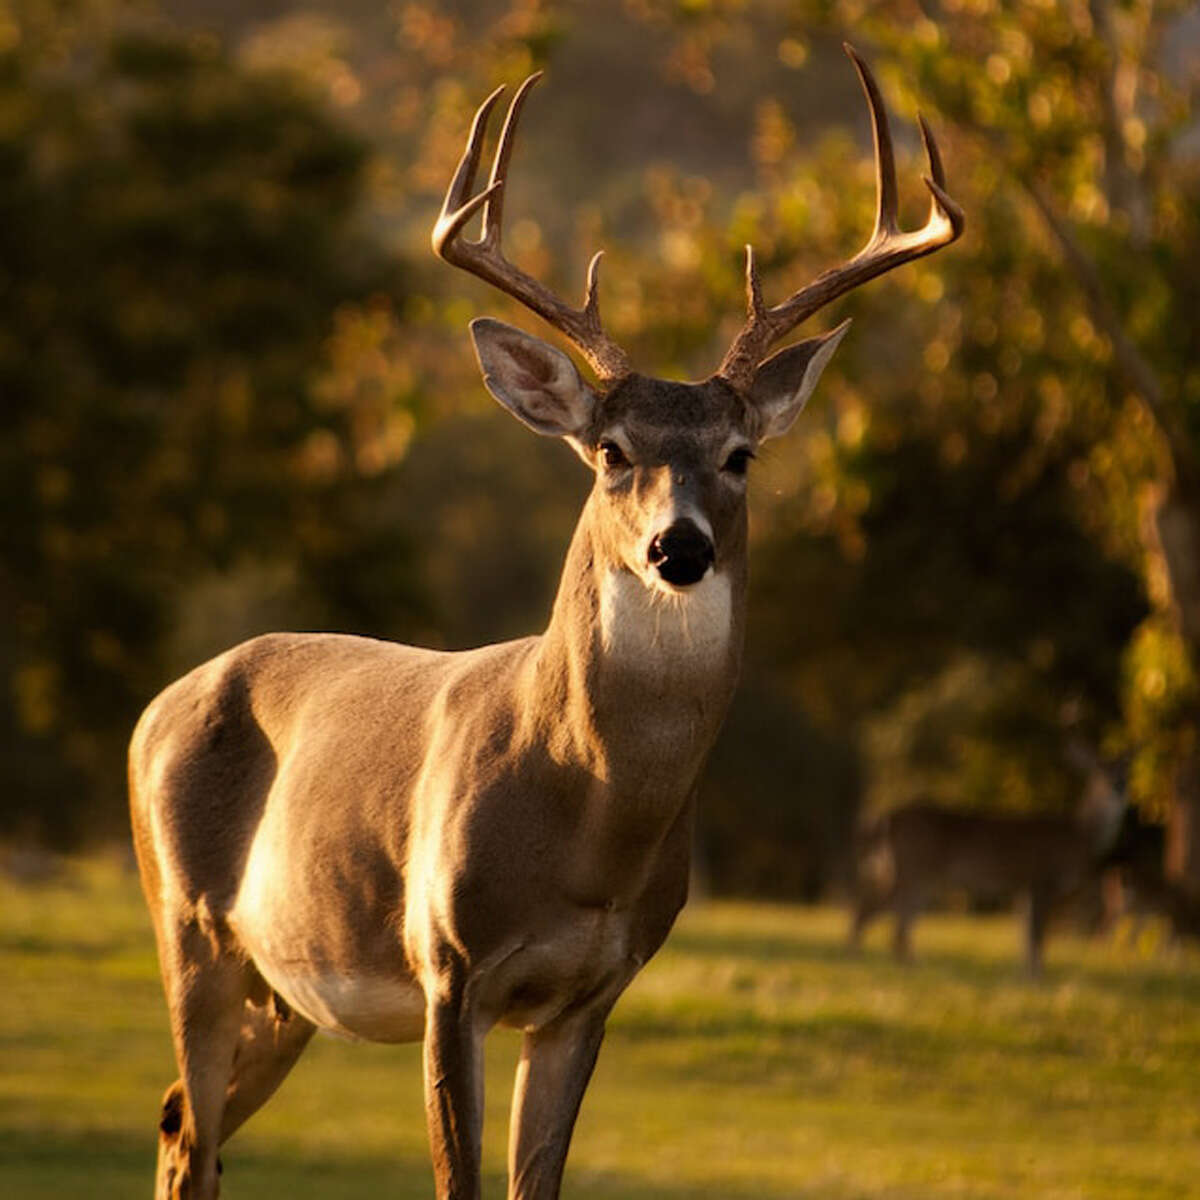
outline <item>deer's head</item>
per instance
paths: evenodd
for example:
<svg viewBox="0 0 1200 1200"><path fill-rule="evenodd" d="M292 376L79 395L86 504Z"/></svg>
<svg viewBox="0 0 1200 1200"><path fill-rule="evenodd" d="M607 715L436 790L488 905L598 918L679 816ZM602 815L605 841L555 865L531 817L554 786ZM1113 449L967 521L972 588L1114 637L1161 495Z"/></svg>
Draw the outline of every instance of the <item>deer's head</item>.
<svg viewBox="0 0 1200 1200"><path fill-rule="evenodd" d="M485 279L532 309L572 341L598 377L598 386L589 385L566 354L542 340L494 319L476 319L471 328L487 388L506 408L537 432L566 439L597 474L592 504L604 510L604 520L597 523L608 556L656 591L682 593L745 552L745 474L760 442L785 433L799 415L850 322L766 357L773 344L826 304L872 278L953 242L963 230L962 211L947 194L939 151L923 119L921 128L930 164L931 215L920 231L902 232L898 226L894 160L886 113L876 84L866 64L847 46L866 93L874 128L878 213L872 237L853 259L826 272L784 302L769 308L764 302L751 248L747 247L747 320L715 374L699 384L667 381L634 373L624 351L604 333L598 312L598 253L590 264L584 307L573 309L503 257L500 247L504 190L516 126L524 100L541 75L531 76L513 96L486 189L472 195L488 118L503 89L497 89L480 108L433 234L434 250L447 261ZM461 237L465 224L482 209L484 235L476 242Z"/></svg>

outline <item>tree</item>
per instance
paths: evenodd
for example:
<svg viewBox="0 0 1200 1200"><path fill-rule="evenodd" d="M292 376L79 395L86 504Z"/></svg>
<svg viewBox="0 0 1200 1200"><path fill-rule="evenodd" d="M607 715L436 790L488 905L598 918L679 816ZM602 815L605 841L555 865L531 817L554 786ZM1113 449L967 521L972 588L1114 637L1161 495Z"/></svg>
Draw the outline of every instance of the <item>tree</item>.
<svg viewBox="0 0 1200 1200"><path fill-rule="evenodd" d="M1109 344L1047 239L1043 220L1015 169L956 110L948 84L983 76L987 45L1066 43L1069 57L1078 50L1053 8L944 10L936 18L916 5L759 5L706 4L676 18L681 37L718 93L732 67L722 57L748 41L760 60L789 58L826 77L836 38L850 35L883 75L901 139L912 129L916 97L939 135L955 195L968 211L968 237L944 254L864 289L835 314L861 317L840 351L815 411L761 468L767 478L756 552L750 644L825 729L860 731L928 710L951 680L969 679L990 698L943 711L942 737L931 743L910 732L886 743L927 757L901 773L874 736L865 743L879 799L893 803L937 775L937 794L958 803L1065 808L1079 793L1062 751L1069 736L1111 737L1121 714L1122 653L1145 610L1136 509L1139 481L1156 470L1150 414L1114 391ZM787 294L789 279L814 274L859 245L870 223L870 185L860 151L838 131L806 137L793 100L765 89L753 147L759 186L730 200L709 189L698 207L684 178L667 182L662 212L678 214L707 291L662 272L643 311L703 339L713 312L737 311L736 243L750 240L779 276L770 293ZM922 168L910 132L899 178L908 196ZM956 21L974 24L976 38L955 40ZM1029 24L1023 43L1008 26Z"/></svg>
<svg viewBox="0 0 1200 1200"><path fill-rule="evenodd" d="M531 43L510 42L488 63L469 53L478 43L454 6L421 6L441 61L409 122L424 132L407 174L414 186L445 184L473 104L492 85L548 64L558 104L522 143L513 186L530 188L538 203L510 202L524 222L517 256L539 274L577 284L585 251L605 246L605 318L646 370L693 374L712 370L742 314L741 244L754 242L772 296L853 252L870 226L871 184L866 146L844 129L862 121L861 101L836 41L848 31L883 71L901 139L903 188L908 197L922 168L913 142L912 97L919 95L945 147L953 189L970 213L966 242L858 293L839 310L861 318L837 357L813 412L758 467L748 690L776 728L816 726L810 749L831 767L803 775L828 822L798 822L739 858L731 836L714 883L752 889L751 878L782 880L822 827L845 832L854 800L835 765L850 742L866 751L880 800L900 800L899 786L928 787L957 803L1065 808L1079 792L1062 747L1078 731L1097 739L1120 718L1123 647L1146 610L1134 501L1138 479L1154 468L1142 409L1110 402L1108 346L1047 242L1039 215L987 142L959 123L926 70L945 50L937 21L898 4L865 14L855 6L716 3L615 5L591 16L553 3L521 6L525 19L556 35ZM787 766L767 773L732 723L704 806L713 830L744 830L749 778L766 807L793 804ZM435 327L438 363L424 349L433 394L472 388L461 372L461 311L449 328ZM432 277L421 288L435 303L449 286L493 312L495 296ZM453 566L437 595L472 594ZM925 737L915 721L939 705L938 737ZM968 705L947 702L964 680L984 695ZM494 491L518 465L498 462ZM973 66L968 51L954 50L960 72ZM622 122L612 122L613 94L621 95ZM902 737L873 733L908 722Z"/></svg>
<svg viewBox="0 0 1200 1200"><path fill-rule="evenodd" d="M328 529L363 499L364 472L347 469L362 438L363 406L347 402L324 355L336 310L388 281L384 255L357 231L356 216L366 149L291 77L243 70L219 41L147 19L135 21L104 5L46 2L4 11L0 66L0 422L0 594L8 618L0 635L0 785L6 797L0 827L68 840L121 825L123 808L123 745L138 709L164 681L164 643L182 599L205 573L234 570L248 557L292 566L319 608L353 608L356 598L341 566L363 549L364 534L336 544Z"/></svg>
<svg viewBox="0 0 1200 1200"><path fill-rule="evenodd" d="M116 748L138 704L162 681L233 638L269 625L324 625L457 646L536 627L583 481L573 461L515 446L479 384L463 331L472 314L513 315L492 291L433 264L428 227L475 105L492 86L550 67L526 115L509 204L514 258L556 288L574 295L592 249L607 248L602 297L607 325L647 371L693 376L713 370L742 316L742 244L753 241L772 298L855 251L871 222L872 186L865 112L838 42L848 35L876 66L895 122L904 206L920 193L917 103L935 128L969 226L953 249L871 285L827 315L856 317L809 414L755 466L750 640L744 701L717 756L705 801L715 886L784 889L803 859L803 890L821 889L857 806L854 757L881 804L926 792L956 803L1062 808L1078 791L1061 749L1073 733L1137 752L1133 781L1156 804L1195 746L1194 658L1186 650L1187 512L1177 481L1193 437L1197 162L1184 137L1193 109L1177 9L1151 5L699 0L567 5L550 0L311 4L286 15L208 5L227 39L114 21L101 0L75 7L25 4L19 40L3 37L0 199L5 268L0 386L14 397L2 488L17 522L5 534L0 583L18 619L0 651L10 693L3 770L26 783L42 770L40 813L59 811L64 762L117 790ZM399 245L407 256L402 290L380 271ZM772 759L770 730L798 732Z"/></svg>
<svg viewBox="0 0 1200 1200"><path fill-rule="evenodd" d="M976 156L988 158L1014 213L1008 240L1023 273L1034 264L1050 264L1066 285L1053 293L1036 292L1042 307L1053 294L1057 319L1091 374L1068 392L1072 405L1101 402L1107 413L1086 461L1101 477L1108 519L1100 533L1111 541L1140 544L1140 567L1154 610L1129 646L1125 675L1124 730L1116 736L1134 753L1134 791L1150 809L1169 813L1171 868L1200 883L1200 765L1194 676L1200 650L1200 377L1194 359L1200 331L1195 262L1200 251L1200 161L1187 147L1199 78L1195 11L1188 5L1081 0L1068 5L895 6L891 21L872 20L870 32L892 51L915 89L932 96Z"/></svg>

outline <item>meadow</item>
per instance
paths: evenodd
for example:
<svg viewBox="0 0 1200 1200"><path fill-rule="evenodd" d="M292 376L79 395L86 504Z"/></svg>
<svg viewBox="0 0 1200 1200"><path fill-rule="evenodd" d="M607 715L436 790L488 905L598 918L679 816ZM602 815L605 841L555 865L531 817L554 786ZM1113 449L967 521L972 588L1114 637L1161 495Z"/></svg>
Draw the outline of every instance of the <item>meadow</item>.
<svg viewBox="0 0 1200 1200"><path fill-rule="evenodd" d="M906 968L891 963L880 929L857 958L844 951L845 914L834 909L706 901L689 906L667 945L619 1003L574 1139L564 1196L581 1200L794 1200L1080 1198L1095 1200L1200 1195L1200 955L1153 956L1136 947L1052 936L1044 981L1031 984L1020 975L1018 926L1011 917L928 916L916 929L917 962ZM150 1196L158 1101L174 1072L149 926L134 876L116 862L93 859L41 885L0 881L0 1195L9 1200ZM419 1048L360 1044L317 1038L279 1094L225 1149L224 1197L427 1197L432 1193L422 1115ZM502 1196L508 1095L518 1038L500 1031L489 1040L485 1196Z"/></svg>

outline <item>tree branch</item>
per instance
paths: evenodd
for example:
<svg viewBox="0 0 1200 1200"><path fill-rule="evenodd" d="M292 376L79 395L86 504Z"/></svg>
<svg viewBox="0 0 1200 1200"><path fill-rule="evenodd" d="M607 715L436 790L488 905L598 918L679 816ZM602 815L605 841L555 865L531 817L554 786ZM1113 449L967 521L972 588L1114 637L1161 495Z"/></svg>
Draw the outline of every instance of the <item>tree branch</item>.
<svg viewBox="0 0 1200 1200"><path fill-rule="evenodd" d="M1107 52L1107 65L1096 83L1102 116L1101 130L1104 146L1104 191L1111 211L1121 211L1127 216L1131 238L1139 248L1144 248L1149 236L1149 206L1139 174L1132 169L1126 159L1127 148L1123 125L1132 97L1120 98L1121 49L1113 20L1111 0L1090 0L1090 9L1095 35Z"/></svg>
<svg viewBox="0 0 1200 1200"><path fill-rule="evenodd" d="M1034 204L1072 272L1085 293L1095 322L1110 339L1119 369L1146 405L1163 434L1178 475L1191 480L1196 476L1195 457L1188 434L1166 401L1158 374L1129 336L1120 317L1110 302L1100 273L1066 220L1060 216L1038 182L1026 179L1022 185Z"/></svg>

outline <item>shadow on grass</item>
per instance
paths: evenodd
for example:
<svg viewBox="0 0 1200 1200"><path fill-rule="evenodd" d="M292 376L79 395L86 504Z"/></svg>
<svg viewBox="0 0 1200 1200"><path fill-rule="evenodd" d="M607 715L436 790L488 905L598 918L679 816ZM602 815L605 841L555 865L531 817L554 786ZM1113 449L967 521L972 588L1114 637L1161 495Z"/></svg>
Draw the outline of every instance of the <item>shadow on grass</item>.
<svg viewBox="0 0 1200 1200"><path fill-rule="evenodd" d="M9 953L50 958L66 957L88 961L96 961L133 950L141 951L146 949L146 939L123 936L118 936L107 939L72 939L58 936L24 932L11 932L6 936L0 936L0 954Z"/></svg>
<svg viewBox="0 0 1200 1200"><path fill-rule="evenodd" d="M897 962L888 945L852 949L847 942L798 932L742 935L738 932L691 927L674 930L669 944L672 952L682 956L724 962L744 960L748 966L808 964L824 967L868 968L882 982L910 979L987 989L1027 985L1032 988L1051 987L1070 982L1088 983L1127 997L1132 1002L1200 996L1200 971L1194 961L1138 962L1136 971L1119 962L1056 961L1056 949L1065 942L1082 943L1066 934L1048 939L1043 976L1035 980L1026 971L1019 927L1015 926L1012 956L980 957L977 948L952 949L922 946L918 932L912 961Z"/></svg>
<svg viewBox="0 0 1200 1200"><path fill-rule="evenodd" d="M978 960L967 949L923 948L918 944L911 962L898 964L886 949L861 951L863 961L881 973L891 970L902 980L909 976L924 983L965 985L981 989L1026 987L1033 993L1052 991L1064 985L1086 986L1112 994L1132 1006L1154 1001L1200 999L1200 974L1195 967L1164 961L1159 963L1107 961L1081 961L1068 955L1057 956L1054 941L1048 944L1042 975L1031 978L1019 953L1010 959ZM1077 954L1086 944L1076 937L1073 952Z"/></svg>
<svg viewBox="0 0 1200 1200"><path fill-rule="evenodd" d="M149 1196L153 1188L154 1148L152 1139L115 1138L110 1135L60 1136L48 1131L38 1136L0 1132L0 1193L8 1200L54 1200L67 1196L86 1196L93 1200ZM236 1138L223 1150L223 1191L232 1197L287 1196L291 1200L336 1196L340 1200L376 1200L383 1195L395 1200L428 1200L434 1189L429 1162L375 1154L347 1155L265 1150L257 1145L239 1149ZM725 1186L716 1173L702 1185L650 1181L619 1172L575 1169L568 1163L564 1194L589 1200L708 1200L716 1195L725 1200L797 1200L811 1193L793 1188ZM485 1174L484 1196L504 1196L507 1182L498 1171Z"/></svg>
<svg viewBox="0 0 1200 1200"><path fill-rule="evenodd" d="M800 961L835 963L853 959L845 945L825 939L804 935L800 930L794 935L782 933L756 933L747 935L734 931L718 931L692 927L677 927L670 935L669 947L672 952L687 956L727 960L743 958L752 960L759 965Z"/></svg>
<svg viewBox="0 0 1200 1200"><path fill-rule="evenodd" d="M882 979L902 980L921 970L933 970L949 981L988 988L1022 982L1026 977L1021 957L982 959L966 951L924 950L918 945L914 959L907 963L896 961L890 950L871 946L856 950L844 942L809 936L780 934L742 936L735 932L718 932L700 929L674 931L670 944L671 951L683 956L723 962L744 960L748 966L807 964L823 967L868 968Z"/></svg>
<svg viewBox="0 0 1200 1200"><path fill-rule="evenodd" d="M0 1193L15 1200L48 1200L52 1197L87 1196L91 1200L111 1200L152 1194L155 1158L153 1126L143 1139L108 1135L59 1135L50 1130L35 1134L0 1132ZM379 1156L348 1156L265 1152L254 1145L239 1149L236 1138L223 1150L224 1190L235 1196L286 1196L294 1198L338 1196L347 1200L382 1196L427 1199L432 1191L429 1164Z"/></svg>
<svg viewBox="0 0 1200 1200"><path fill-rule="evenodd" d="M614 1029L609 1038L614 1043L623 1040L651 1059L655 1076L684 1086L698 1084L766 1089L780 1096L811 1096L842 1090L848 1071L871 1078L880 1093L914 1080L942 1075L955 1069L956 1061L1007 1061L1012 1067L1056 1058L1077 1061L1088 1053L1084 1041L1035 1031L981 1025L953 1030L849 1013L823 1013L806 1019L757 1015L698 1021L666 1011L637 1018ZM966 1091L988 1086L987 1080L967 1080L960 1070L958 1083Z"/></svg>

